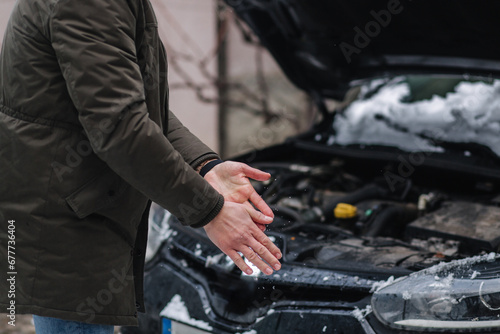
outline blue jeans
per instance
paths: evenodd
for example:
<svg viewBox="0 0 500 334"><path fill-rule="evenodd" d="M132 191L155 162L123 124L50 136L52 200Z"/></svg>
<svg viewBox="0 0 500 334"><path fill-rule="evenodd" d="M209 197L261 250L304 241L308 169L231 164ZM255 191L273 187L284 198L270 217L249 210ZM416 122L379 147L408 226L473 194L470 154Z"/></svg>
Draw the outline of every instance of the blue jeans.
<svg viewBox="0 0 500 334"><path fill-rule="evenodd" d="M55 318L33 315L33 318L35 326L36 334L114 334L114 326L110 325L89 324L81 322L64 320Z"/></svg>

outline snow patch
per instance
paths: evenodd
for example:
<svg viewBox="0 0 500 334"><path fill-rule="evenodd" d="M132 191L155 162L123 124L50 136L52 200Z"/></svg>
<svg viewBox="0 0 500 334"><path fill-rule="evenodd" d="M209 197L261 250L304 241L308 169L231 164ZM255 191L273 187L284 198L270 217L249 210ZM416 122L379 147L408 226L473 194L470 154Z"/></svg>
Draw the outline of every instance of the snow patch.
<svg viewBox="0 0 500 334"><path fill-rule="evenodd" d="M183 323L187 324L200 329L211 331L212 327L208 323L204 321L191 318L189 314L188 310L183 301L180 295L176 294L161 312L160 316Z"/></svg>
<svg viewBox="0 0 500 334"><path fill-rule="evenodd" d="M194 253L196 256L200 256L202 253L201 246L198 242L198 244L196 244L196 248Z"/></svg>
<svg viewBox="0 0 500 334"><path fill-rule="evenodd" d="M374 282L370 290L370 293L376 292L388 286L405 278L406 278L406 276L395 279L394 276L390 276L387 280L383 281Z"/></svg>
<svg viewBox="0 0 500 334"><path fill-rule="evenodd" d="M219 254L212 256L207 256L207 258L205 262L205 267L208 267L215 264L218 264L219 262L225 255L224 253L219 253Z"/></svg>
<svg viewBox="0 0 500 334"><path fill-rule="evenodd" d="M381 281L373 283L370 293L376 292L390 285L410 277L414 277L426 275L434 276L435 283L431 284L431 287L439 289L444 289L448 288L452 285L454 277L451 273L447 276L443 278L437 274L461 267L469 267L481 262L492 262L500 258L500 254L494 253L493 252L488 254L476 256L448 262L442 262L429 268L413 273L408 276L399 277L397 280L392 276L385 281ZM480 273L475 271L470 278L473 279Z"/></svg>
<svg viewBox="0 0 500 334"><path fill-rule="evenodd" d="M372 312L372 308L371 305L367 305L364 310L363 308L362 310L356 307L352 312L352 315L360 322L364 322L367 315L368 315Z"/></svg>
<svg viewBox="0 0 500 334"><path fill-rule="evenodd" d="M162 242L168 238L172 235L175 235L174 231L169 227L168 221L172 215L172 214L155 203L152 203L151 208L149 214L148 235L148 239L145 258L146 262L153 258L153 257L158 250Z"/></svg>
<svg viewBox="0 0 500 334"><path fill-rule="evenodd" d="M436 277L439 278L437 275L435 278L435 282L429 285L429 287L443 289L448 289L450 288L454 278L454 276L451 272L448 276L442 279L436 279Z"/></svg>
<svg viewBox="0 0 500 334"><path fill-rule="evenodd" d="M340 145L359 144L382 145L395 146L409 152L417 151L438 152L444 151L441 147L434 145L433 141L422 137L422 133L431 138L451 142L472 142L488 146L500 157L500 101L498 97L500 93L500 80L495 80L491 83L462 81L451 91L444 96L435 95L429 99L406 103L405 98L411 96L411 89L403 76L391 80L376 93L368 97L363 96L371 89L366 85L362 87L360 98L347 107L335 120L333 127L336 133L335 143Z"/></svg>
<svg viewBox="0 0 500 334"><path fill-rule="evenodd" d="M499 258L500 258L500 254L499 254L493 252L488 254L475 256L448 262L442 262L429 268L420 271L412 274L409 276L429 275L433 275L459 267L471 266L481 262L490 262L494 261Z"/></svg>
<svg viewBox="0 0 500 334"><path fill-rule="evenodd" d="M252 269L252 274L249 275L244 272L242 272L242 276L247 276L256 277L260 276L261 272L261 270L247 259L248 258L244 257L244 260L247 265Z"/></svg>

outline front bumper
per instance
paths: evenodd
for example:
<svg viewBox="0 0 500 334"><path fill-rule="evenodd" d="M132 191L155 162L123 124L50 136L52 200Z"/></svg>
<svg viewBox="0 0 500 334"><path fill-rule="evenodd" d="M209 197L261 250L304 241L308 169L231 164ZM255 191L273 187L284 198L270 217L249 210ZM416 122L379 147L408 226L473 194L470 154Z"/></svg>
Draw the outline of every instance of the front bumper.
<svg viewBox="0 0 500 334"><path fill-rule="evenodd" d="M210 299L202 284L178 271L172 266L167 263L162 263L157 265L147 273L145 278L147 314L140 314L139 321L139 328L126 328L121 331L126 334L137 333L162 333L162 321L160 313L176 295L180 296L188 310L190 319L194 319L204 324L200 326L194 326L188 322L183 322L193 327L214 333L221 334L248 333L273 334L308 333L329 333L372 334L376 333L368 321L358 316L354 311L357 307L341 307L337 309L315 306L311 303L277 302L261 317L257 318L254 323L239 323L228 321L225 317L218 314L212 308ZM182 319L170 319L182 323ZM210 326L208 331L206 325Z"/></svg>

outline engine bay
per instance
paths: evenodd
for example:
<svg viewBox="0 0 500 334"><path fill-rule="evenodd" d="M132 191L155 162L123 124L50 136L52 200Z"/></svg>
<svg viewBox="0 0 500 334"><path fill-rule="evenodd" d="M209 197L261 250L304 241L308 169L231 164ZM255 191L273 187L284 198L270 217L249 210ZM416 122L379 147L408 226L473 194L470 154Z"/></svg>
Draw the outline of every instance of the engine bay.
<svg viewBox="0 0 500 334"><path fill-rule="evenodd" d="M272 174L271 179L265 183L253 183L257 190L274 212L276 220L267 228L270 234L277 233L286 238L284 253L286 261L324 268L372 273L382 270L390 270L401 274L426 268L441 262L500 250L500 215L499 198L496 194L497 184L488 180L476 180L447 173L433 173L434 177L402 177L383 167L370 176L365 173L358 175L338 159L326 163L314 165L281 162L275 163L258 163L253 165ZM356 170L364 170L361 165Z"/></svg>

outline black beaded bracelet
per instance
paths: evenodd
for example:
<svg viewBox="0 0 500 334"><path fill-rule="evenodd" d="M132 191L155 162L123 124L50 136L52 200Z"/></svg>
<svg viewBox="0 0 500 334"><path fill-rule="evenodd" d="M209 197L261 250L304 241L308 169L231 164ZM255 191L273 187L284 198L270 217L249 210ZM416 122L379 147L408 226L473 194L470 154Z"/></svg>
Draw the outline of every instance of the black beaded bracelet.
<svg viewBox="0 0 500 334"><path fill-rule="evenodd" d="M217 159L219 160L214 160L209 162L202 167L199 173L203 178L213 167L214 167L219 164L223 163L225 161Z"/></svg>

